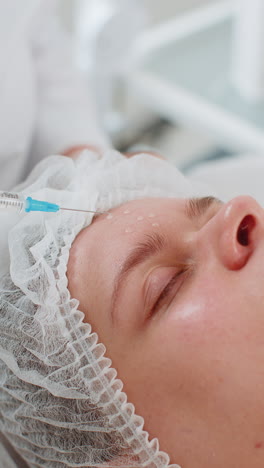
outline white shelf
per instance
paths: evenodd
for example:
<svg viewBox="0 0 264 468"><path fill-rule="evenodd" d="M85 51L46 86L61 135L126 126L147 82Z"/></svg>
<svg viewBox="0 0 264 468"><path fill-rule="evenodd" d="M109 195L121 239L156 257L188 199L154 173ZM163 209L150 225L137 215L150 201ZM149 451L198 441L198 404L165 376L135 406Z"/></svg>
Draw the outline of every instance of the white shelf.
<svg viewBox="0 0 264 468"><path fill-rule="evenodd" d="M221 1L173 20L146 33L138 43L134 68L130 78L130 85L138 97L151 109L173 122L208 132L220 144L230 150L264 152L264 103L260 102L256 104L243 100L231 83L232 29L234 14L234 1Z"/></svg>

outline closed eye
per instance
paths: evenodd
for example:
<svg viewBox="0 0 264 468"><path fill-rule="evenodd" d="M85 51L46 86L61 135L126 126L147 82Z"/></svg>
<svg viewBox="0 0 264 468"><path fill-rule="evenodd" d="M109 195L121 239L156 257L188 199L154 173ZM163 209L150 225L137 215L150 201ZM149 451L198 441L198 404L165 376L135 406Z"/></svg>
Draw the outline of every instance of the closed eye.
<svg viewBox="0 0 264 468"><path fill-rule="evenodd" d="M189 272L189 266L183 268L174 275L173 275L171 279L162 291L151 310L150 314L149 315L151 316L155 314L162 306L166 301L170 295L170 294L173 290L174 294L178 293L178 292L184 281L184 275L188 270Z"/></svg>

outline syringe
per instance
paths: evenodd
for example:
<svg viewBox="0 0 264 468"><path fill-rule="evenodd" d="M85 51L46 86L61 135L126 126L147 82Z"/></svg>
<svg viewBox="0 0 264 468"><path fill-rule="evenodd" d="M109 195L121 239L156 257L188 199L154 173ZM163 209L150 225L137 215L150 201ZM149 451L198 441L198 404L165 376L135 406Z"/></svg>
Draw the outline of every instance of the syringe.
<svg viewBox="0 0 264 468"><path fill-rule="evenodd" d="M10 192L6 192L2 191L0 194L0 213L7 212L16 212L16 213L36 211L45 212L57 212L61 210L73 211L102 214L106 212L100 212L88 210L84 210L68 208L60 207L59 205L43 201L33 199L30 197L26 197L20 194Z"/></svg>

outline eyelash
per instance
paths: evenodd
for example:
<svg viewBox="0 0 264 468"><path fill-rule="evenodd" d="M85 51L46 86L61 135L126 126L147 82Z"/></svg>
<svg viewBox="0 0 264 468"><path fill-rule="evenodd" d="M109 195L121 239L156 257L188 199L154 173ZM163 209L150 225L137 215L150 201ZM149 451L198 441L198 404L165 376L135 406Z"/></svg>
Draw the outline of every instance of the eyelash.
<svg viewBox="0 0 264 468"><path fill-rule="evenodd" d="M151 310L150 316L154 315L158 310L162 304L165 298L166 299L167 298L173 289L179 278L189 270L189 266L185 266L182 270L178 271L171 279L162 291ZM180 289L181 285L179 288Z"/></svg>

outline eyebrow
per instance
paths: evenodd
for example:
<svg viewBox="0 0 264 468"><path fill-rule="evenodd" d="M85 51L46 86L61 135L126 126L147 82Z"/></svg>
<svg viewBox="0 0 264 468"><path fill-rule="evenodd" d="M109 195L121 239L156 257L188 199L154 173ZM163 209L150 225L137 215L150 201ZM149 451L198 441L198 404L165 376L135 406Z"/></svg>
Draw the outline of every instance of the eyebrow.
<svg viewBox="0 0 264 468"><path fill-rule="evenodd" d="M166 238L161 234L156 232L154 233L145 235L142 241L138 242L131 252L128 255L114 281L114 286L111 301L111 310L110 314L113 324L115 321L115 308L123 285L131 272L138 266L142 264L155 255L164 250L167 244ZM193 221L203 216L212 205L217 202L223 204L220 200L211 196L198 198L193 198L186 200L184 211L185 216L191 221Z"/></svg>
<svg viewBox="0 0 264 468"><path fill-rule="evenodd" d="M191 198L186 201L185 207L184 211L187 218L191 221L198 219L205 214L210 207L215 203L219 204L223 204L223 202L219 199L215 197L211 196L205 196L207 197L197 198Z"/></svg>

